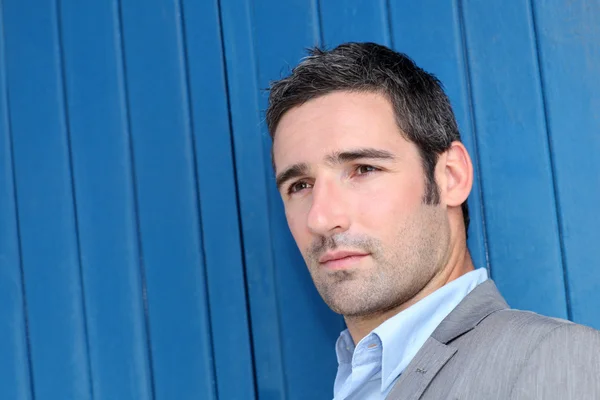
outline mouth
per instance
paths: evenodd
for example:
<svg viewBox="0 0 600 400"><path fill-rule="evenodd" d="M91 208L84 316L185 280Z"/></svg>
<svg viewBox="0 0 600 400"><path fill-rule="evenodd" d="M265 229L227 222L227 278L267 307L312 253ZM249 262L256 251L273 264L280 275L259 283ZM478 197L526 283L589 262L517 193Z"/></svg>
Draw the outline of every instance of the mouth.
<svg viewBox="0 0 600 400"><path fill-rule="evenodd" d="M362 252L356 251L335 251L326 253L318 259L320 265L328 269L333 270L337 270L349 268L358 264L361 260L369 255L369 253Z"/></svg>

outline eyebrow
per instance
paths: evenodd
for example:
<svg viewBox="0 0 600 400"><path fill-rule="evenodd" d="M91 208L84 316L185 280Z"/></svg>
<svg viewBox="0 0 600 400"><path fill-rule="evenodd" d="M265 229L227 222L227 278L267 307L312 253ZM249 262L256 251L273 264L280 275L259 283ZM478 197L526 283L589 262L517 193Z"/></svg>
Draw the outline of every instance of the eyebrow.
<svg viewBox="0 0 600 400"><path fill-rule="evenodd" d="M333 165L337 165L352 161L363 159L393 160L395 159L394 154L388 151L372 148L360 148L358 149L354 149L341 152L336 152L325 157L327 163Z"/></svg>
<svg viewBox="0 0 600 400"><path fill-rule="evenodd" d="M308 165L305 163L299 163L291 166L287 168L281 173L277 175L276 180L276 184L279 191L286 181L287 181L300 176L306 175L309 169Z"/></svg>
<svg viewBox="0 0 600 400"><path fill-rule="evenodd" d="M392 152L373 148L360 148L339 152L335 152L326 156L325 159L326 163L332 165L339 165L345 163L362 159L393 160L396 158ZM308 164L304 163L297 163L287 168L276 177L276 184L279 191L285 182L294 178L302 176L307 174L309 170Z"/></svg>

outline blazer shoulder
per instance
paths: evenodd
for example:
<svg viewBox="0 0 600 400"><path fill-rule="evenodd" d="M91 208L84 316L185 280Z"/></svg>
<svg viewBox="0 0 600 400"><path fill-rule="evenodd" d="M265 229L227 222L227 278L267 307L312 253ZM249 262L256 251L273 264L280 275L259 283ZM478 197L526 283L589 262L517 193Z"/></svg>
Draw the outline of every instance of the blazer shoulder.
<svg viewBox="0 0 600 400"><path fill-rule="evenodd" d="M536 338L540 339L553 330L562 327L570 327L579 326L570 321L562 319L548 317L532 312L513 309L502 309L491 314L480 323L479 329L496 331L503 335L515 335L524 338Z"/></svg>
<svg viewBox="0 0 600 400"><path fill-rule="evenodd" d="M600 332L591 328L577 324L569 323L556 326L545 334L529 352L512 390L510 399L522 399L537 398L562 399L600 398L600 336Z"/></svg>
<svg viewBox="0 0 600 400"><path fill-rule="evenodd" d="M553 348L553 354L559 354L566 351L572 347L585 343L595 350L600 350L600 332L590 327L574 323L567 320L540 315L533 312L510 309L504 309L491 314L487 320L482 321L487 331L492 330L509 339L512 343L527 342L530 354L545 348Z"/></svg>
<svg viewBox="0 0 600 400"><path fill-rule="evenodd" d="M543 342L552 343L569 338L576 340L581 337L594 337L600 335L600 332L588 327L576 324L571 321L543 316L532 312L509 309L503 309L493 313L479 323L472 332L470 344L485 344L490 345L497 349L509 347L525 359Z"/></svg>
<svg viewBox="0 0 600 400"><path fill-rule="evenodd" d="M566 325L575 325L574 323L568 320L541 315L531 311L527 311L509 308L499 310L490 316L497 318L500 318L506 320L512 320L528 324L543 326L553 326L551 327Z"/></svg>
<svg viewBox="0 0 600 400"><path fill-rule="evenodd" d="M509 309L497 311L481 322L479 326L475 329L477 337L485 336L490 341L496 344L496 349L509 347L519 353L524 361L541 360L545 355L568 360L586 348L600 355L600 331L562 319L547 317L532 312Z"/></svg>
<svg viewBox="0 0 600 400"><path fill-rule="evenodd" d="M564 320L543 316L532 312L509 309L501 309L490 314L473 329L449 344L459 350L449 366L446 379L456 379L455 398L475 398L474 393L482 394L478 398L490 397L512 399L529 399L533 398L558 399L600 398L587 395L591 393L595 396L598 392L597 384L600 373L600 331ZM463 371L465 376L456 377L457 371ZM580 393L585 396L572 397ZM477 379L470 378L477 375Z"/></svg>

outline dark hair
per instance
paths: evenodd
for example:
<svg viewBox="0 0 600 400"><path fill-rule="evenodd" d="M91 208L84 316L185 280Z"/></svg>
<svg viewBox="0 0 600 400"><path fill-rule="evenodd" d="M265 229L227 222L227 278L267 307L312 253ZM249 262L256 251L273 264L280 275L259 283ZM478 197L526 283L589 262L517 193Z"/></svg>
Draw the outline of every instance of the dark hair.
<svg viewBox="0 0 600 400"><path fill-rule="evenodd" d="M302 60L289 76L271 83L268 108L266 114L267 124L272 140L281 117L289 110L310 100L335 91L374 92L383 94L391 101L399 128L406 138L416 144L420 152L426 177L426 190L423 202L434 205L439 203L439 189L435 180L434 173L439 155L448 149L453 141L460 141L460 136L450 102L443 90L441 83L436 77L420 68L406 55L374 43L346 43L328 51L318 48L310 49L307 57ZM461 204L466 232L469 225L469 216L467 202Z"/></svg>

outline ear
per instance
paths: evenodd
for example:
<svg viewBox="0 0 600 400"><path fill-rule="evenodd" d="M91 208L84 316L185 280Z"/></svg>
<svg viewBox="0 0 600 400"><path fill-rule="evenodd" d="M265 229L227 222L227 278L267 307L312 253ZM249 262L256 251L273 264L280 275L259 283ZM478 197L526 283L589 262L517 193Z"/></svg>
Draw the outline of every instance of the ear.
<svg viewBox="0 0 600 400"><path fill-rule="evenodd" d="M450 207L456 207L465 202L471 190L473 182L473 168L470 156L464 145L460 142L454 141L445 153L445 165L444 169L445 179L445 203Z"/></svg>

